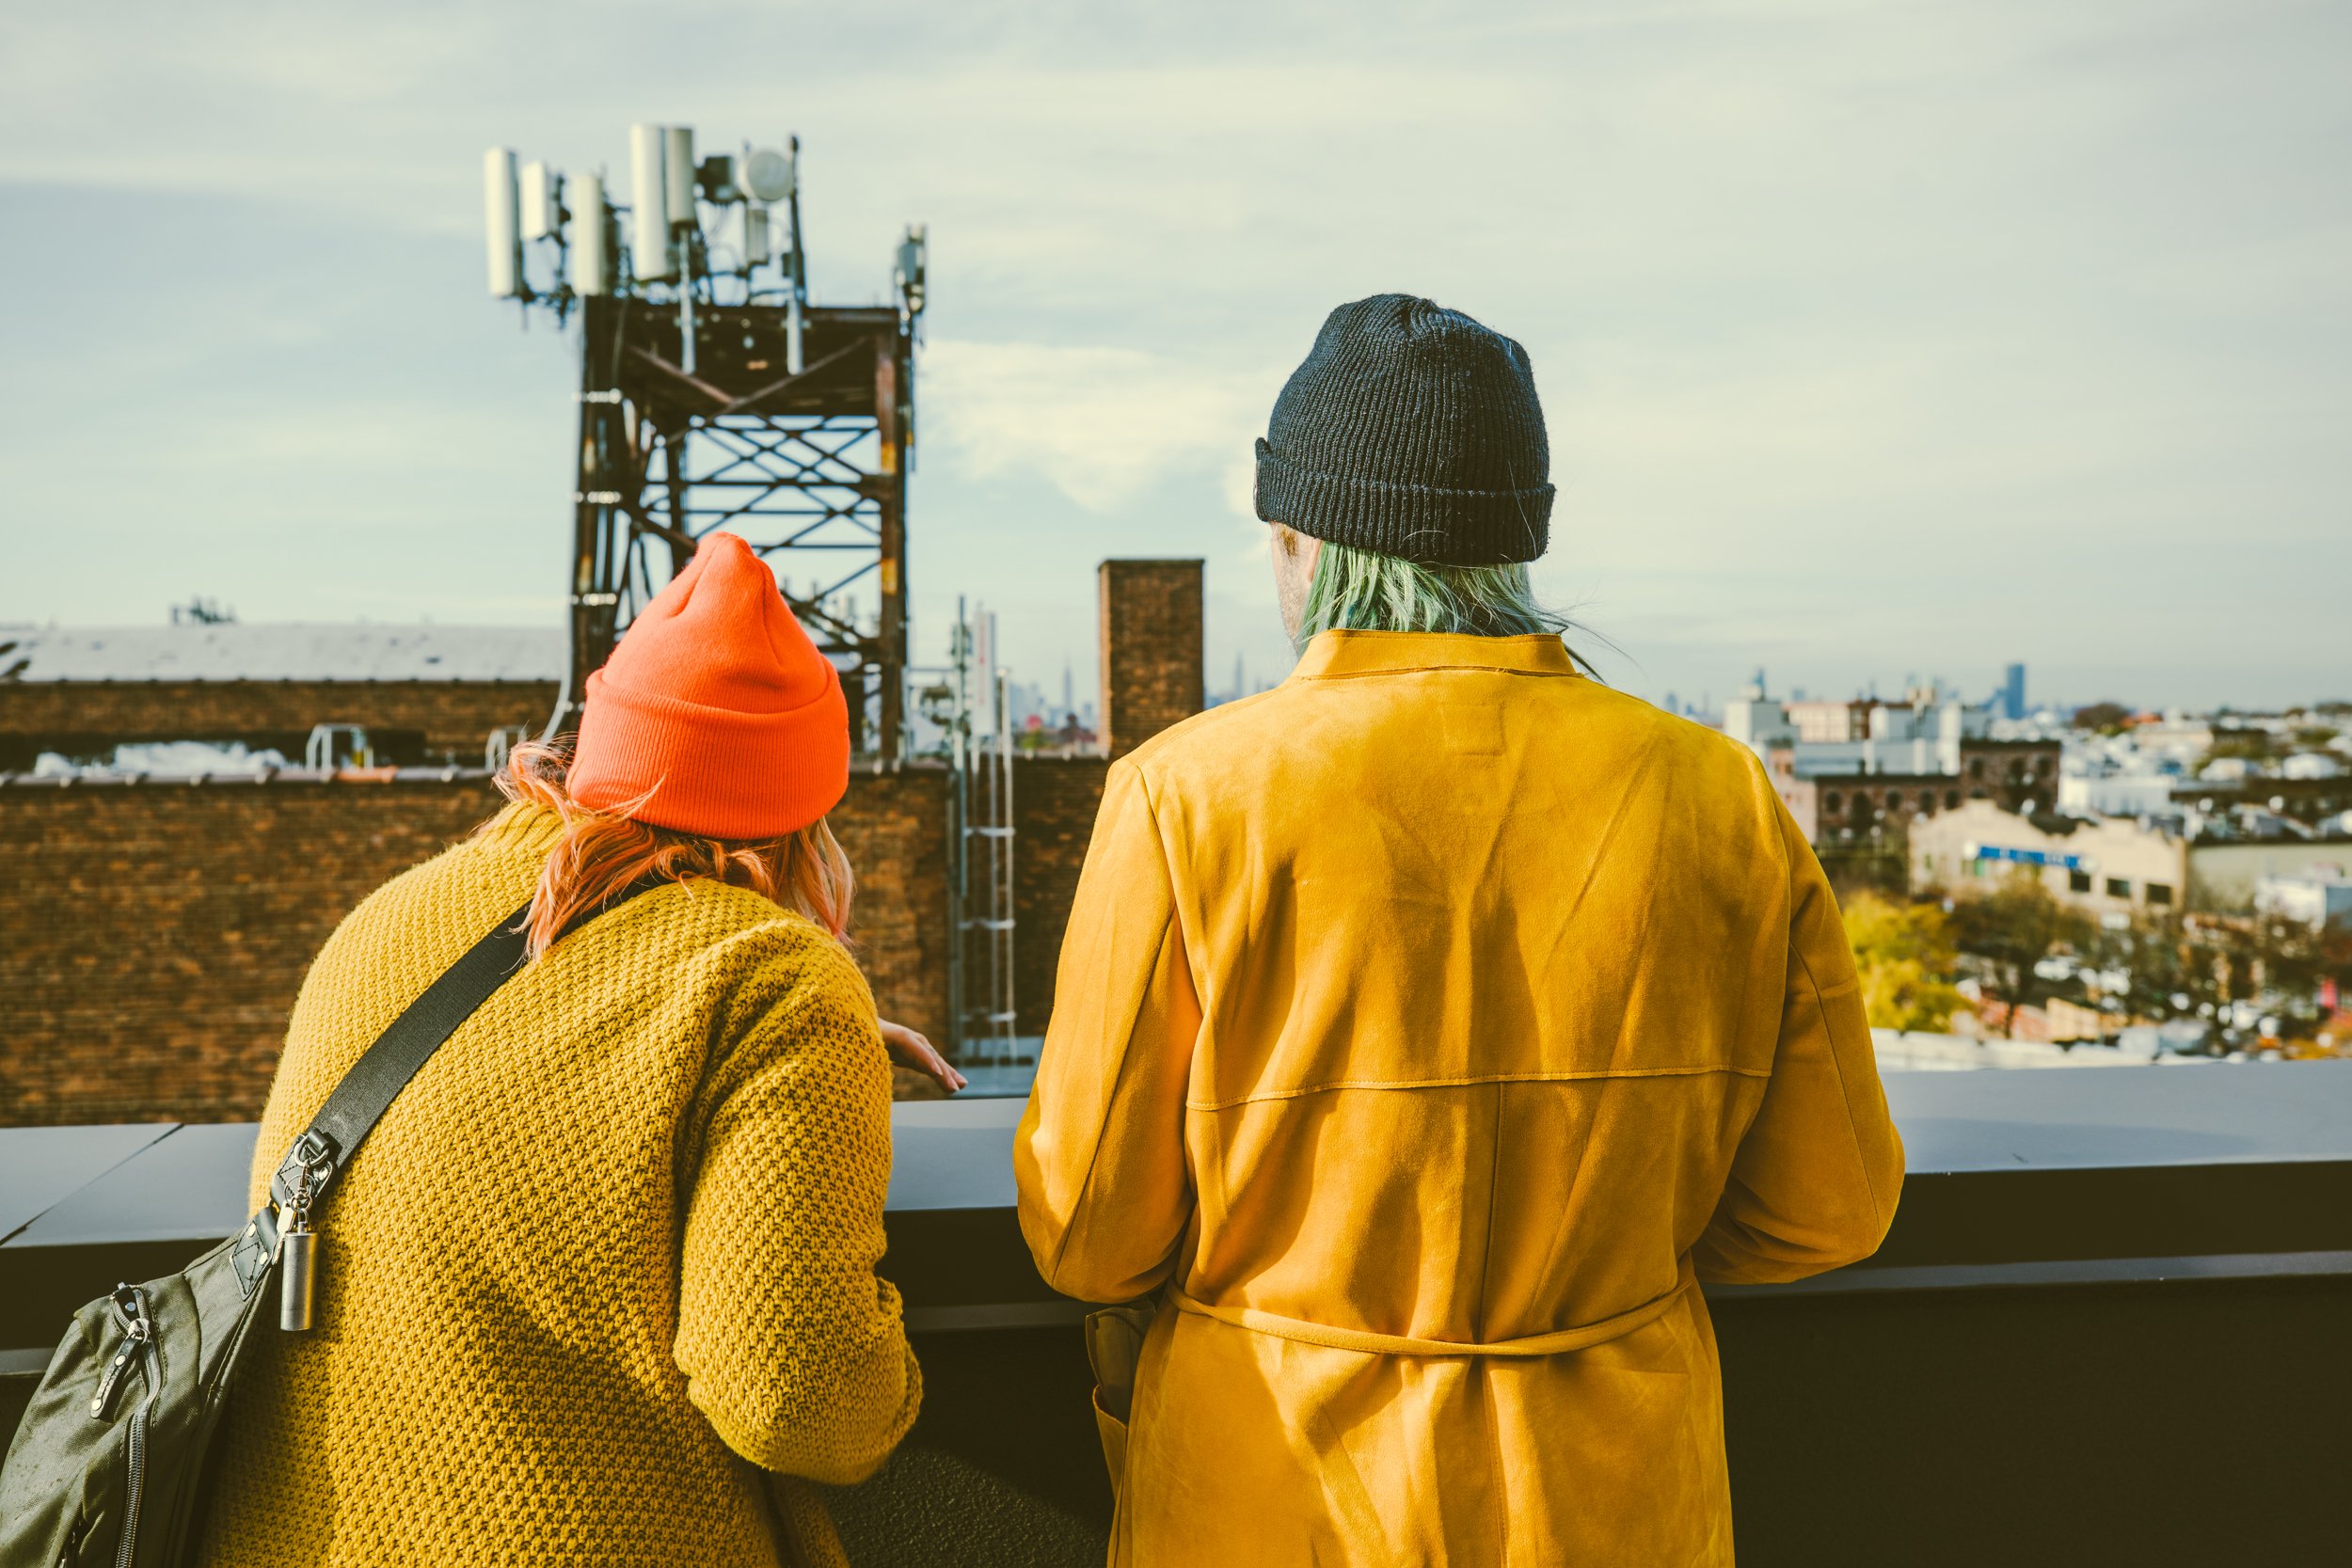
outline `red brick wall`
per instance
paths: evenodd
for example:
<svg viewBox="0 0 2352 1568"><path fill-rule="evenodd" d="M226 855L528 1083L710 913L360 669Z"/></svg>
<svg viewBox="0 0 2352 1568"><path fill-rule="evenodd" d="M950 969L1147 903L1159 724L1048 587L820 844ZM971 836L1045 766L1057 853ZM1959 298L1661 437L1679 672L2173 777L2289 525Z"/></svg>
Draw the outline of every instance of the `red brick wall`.
<svg viewBox="0 0 2352 1568"><path fill-rule="evenodd" d="M0 1052L0 1124L246 1119L258 1115L275 1067L287 1010L314 951L350 908L386 879L459 838L497 805L486 783L452 784L123 785L0 789L0 994L8 998Z"/></svg>
<svg viewBox="0 0 2352 1568"><path fill-rule="evenodd" d="M1108 756L1120 757L1163 729L1200 711L1204 705L1202 626L1202 562L1198 560L1110 560L1101 563L1097 581L1103 692L1101 731Z"/></svg>
<svg viewBox="0 0 2352 1568"><path fill-rule="evenodd" d="M1865 774L1818 775L1804 782L1814 793L1818 819L1814 838L1817 846L1879 837L1892 841L1900 852L1913 822L1959 805L1966 797L1962 777L1939 773L1920 774L1872 773Z"/></svg>
<svg viewBox="0 0 2352 1568"><path fill-rule="evenodd" d="M461 838L499 805L487 782L479 779L389 784L161 784L0 787L0 1125L156 1119L234 1120L257 1116L276 1064L286 1013L312 955L344 912L381 882ZM920 763L890 775L860 771L831 819L858 874L855 951L883 1013L944 1040L946 1022L946 772ZM1041 1033L1050 1008L1059 942L1104 783L1101 758L1023 759L1016 776L1016 996L1023 1033Z"/></svg>
<svg viewBox="0 0 2352 1568"><path fill-rule="evenodd" d="M0 1125L149 1120L235 1120L258 1116L276 1063L287 1012L312 955L345 911L384 880L461 838L500 803L484 779L442 783L123 784L0 788ZM945 1026L945 773L917 766L894 775L859 774L833 820L862 882L852 936L882 1012L939 1037Z"/></svg>
<svg viewBox="0 0 2352 1568"><path fill-rule="evenodd" d="M1108 762L1097 757L1022 759L1015 763L1014 801L1015 1002L1019 1034L1042 1035L1053 1002L1058 954L1079 873L1102 796Z"/></svg>
<svg viewBox="0 0 2352 1568"><path fill-rule="evenodd" d="M294 736L294 745L318 722L346 722L423 734L427 759L437 762L448 752L459 766L480 766L485 737L493 729L509 725L543 726L552 710L557 688L551 681L49 681L0 683L0 750L24 750L27 743L55 750L60 737L103 736L116 741Z"/></svg>
<svg viewBox="0 0 2352 1568"><path fill-rule="evenodd" d="M2029 801L2039 813L2055 810L2061 743L2052 740L1964 740L1962 745L1963 764L1962 784L1966 798L1992 799L2006 811L2018 812Z"/></svg>
<svg viewBox="0 0 2352 1568"><path fill-rule="evenodd" d="M945 1042L947 1021L947 951L946 773L942 767L914 764L894 773L854 771L848 796L828 818L851 863L858 882L850 936L881 1014Z"/></svg>

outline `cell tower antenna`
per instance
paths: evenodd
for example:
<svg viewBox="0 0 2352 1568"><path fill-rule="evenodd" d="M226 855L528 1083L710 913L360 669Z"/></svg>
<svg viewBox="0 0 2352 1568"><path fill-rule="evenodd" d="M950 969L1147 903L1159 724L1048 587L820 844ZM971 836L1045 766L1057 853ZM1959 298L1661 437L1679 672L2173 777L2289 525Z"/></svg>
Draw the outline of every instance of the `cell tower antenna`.
<svg viewBox="0 0 2352 1568"><path fill-rule="evenodd" d="M630 127L626 207L600 171L573 178L499 148L485 156L489 291L580 322L580 444L572 492L570 657L549 736L574 728L587 682L638 610L716 529L741 534L781 573L793 611L843 674L855 748L892 767L905 754L908 628L906 508L914 436L914 374L925 301L926 230L911 225L891 259L896 300L875 308L811 304L800 202L799 139L697 159L691 127L646 122Z"/></svg>

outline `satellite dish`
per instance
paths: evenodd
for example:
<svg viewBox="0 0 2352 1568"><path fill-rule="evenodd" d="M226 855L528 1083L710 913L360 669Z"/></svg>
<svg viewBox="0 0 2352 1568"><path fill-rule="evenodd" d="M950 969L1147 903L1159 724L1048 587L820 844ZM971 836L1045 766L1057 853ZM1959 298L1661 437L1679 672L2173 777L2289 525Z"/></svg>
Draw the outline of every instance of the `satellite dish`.
<svg viewBox="0 0 2352 1568"><path fill-rule="evenodd" d="M771 149L752 149L741 160L737 173L741 185L753 198L769 202L783 200L793 194L795 173L788 154Z"/></svg>

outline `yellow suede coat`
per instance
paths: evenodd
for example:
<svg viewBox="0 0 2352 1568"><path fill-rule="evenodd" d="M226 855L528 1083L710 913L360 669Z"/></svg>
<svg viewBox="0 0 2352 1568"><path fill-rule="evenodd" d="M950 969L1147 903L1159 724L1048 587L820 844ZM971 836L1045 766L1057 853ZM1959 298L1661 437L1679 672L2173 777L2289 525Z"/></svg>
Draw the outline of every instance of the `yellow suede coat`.
<svg viewBox="0 0 2352 1568"><path fill-rule="evenodd" d="M264 1317L228 1402L201 1563L206 1568L419 1564L839 1565L841 1549L816 1492L792 1477L844 1483L869 1475L912 1424L922 1390L893 1286L876 1279L891 1149L888 1065L866 983L842 947L814 924L745 890L701 882L655 890L580 927L503 985L428 1061L386 1114L323 1207L317 1327L288 1335ZM550 810L515 806L486 832L391 880L344 919L306 976L262 1125L251 1184L257 1205L284 1152L366 1045L477 938L528 899L561 825Z"/></svg>
<svg viewBox="0 0 2352 1568"><path fill-rule="evenodd" d="M1902 1172L1836 908L1817 863L1752 755L1723 736L1578 676L1558 639L1341 632L1320 635L1282 687L1181 723L1113 767L1061 956L1055 1012L1016 1152L1023 1227L1041 1272L1067 1294L1112 1302L1173 1285L1142 1350L1112 1562L1122 1564L1729 1564L1732 1552L1718 1368L1705 1300L1686 1281L1788 1281L1867 1256L1888 1227Z"/></svg>

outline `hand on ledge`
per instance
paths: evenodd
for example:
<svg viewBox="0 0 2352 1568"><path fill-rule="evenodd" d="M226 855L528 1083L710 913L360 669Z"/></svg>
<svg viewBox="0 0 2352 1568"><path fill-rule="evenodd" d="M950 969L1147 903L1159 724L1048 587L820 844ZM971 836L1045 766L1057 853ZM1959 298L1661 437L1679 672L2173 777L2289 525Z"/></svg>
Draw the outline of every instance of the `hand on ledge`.
<svg viewBox="0 0 2352 1568"><path fill-rule="evenodd" d="M941 1056L925 1036L903 1025L880 1020L880 1031L893 1065L910 1069L938 1084L945 1093L951 1094L966 1086L967 1079Z"/></svg>

